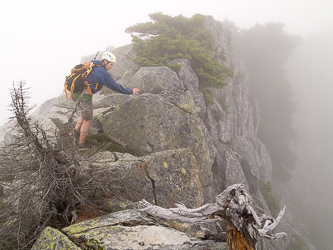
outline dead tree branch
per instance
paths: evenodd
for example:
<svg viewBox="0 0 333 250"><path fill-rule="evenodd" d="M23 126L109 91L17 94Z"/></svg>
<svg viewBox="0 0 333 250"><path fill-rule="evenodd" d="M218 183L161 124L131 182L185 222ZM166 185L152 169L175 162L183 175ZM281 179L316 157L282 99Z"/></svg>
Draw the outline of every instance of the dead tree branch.
<svg viewBox="0 0 333 250"><path fill-rule="evenodd" d="M59 228L69 225L75 218L75 211L81 206L100 211L115 197L130 197L132 190L130 190L132 180L127 169L111 169L103 170L113 174L107 175L102 170L91 168L87 156L80 154L75 148L75 138L66 135L62 137L51 131L46 131L39 122L34 120L28 115L33 107L29 107L27 101L29 97L23 80L13 87L11 94L12 99L11 108L12 113L11 122L13 130L13 139L11 143L0 145L0 235L1 243L8 249L30 249L44 228L48 226ZM74 110L69 119L73 122Z"/></svg>
<svg viewBox="0 0 333 250"><path fill-rule="evenodd" d="M195 209L189 209L182 203L175 204L176 207L167 209L159 207L143 200L139 203L142 207L141 211L153 216L169 220L176 220L189 223L201 223L214 222L222 220L226 221L228 226L227 233L228 243L230 250L246 249L255 249L259 237L264 237L270 239L277 239L287 235L283 232L274 234L272 232L280 222L285 212L285 206L281 211L276 219L266 215L260 216L256 213L252 203L252 199L246 190L244 185L240 184L235 184L230 186L220 194L216 198L214 203L209 203Z"/></svg>

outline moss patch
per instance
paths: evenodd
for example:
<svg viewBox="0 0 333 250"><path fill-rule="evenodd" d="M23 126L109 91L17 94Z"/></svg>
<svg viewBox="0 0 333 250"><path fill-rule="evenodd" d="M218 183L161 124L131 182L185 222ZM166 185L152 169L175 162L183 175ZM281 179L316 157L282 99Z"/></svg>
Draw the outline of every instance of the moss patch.
<svg viewBox="0 0 333 250"><path fill-rule="evenodd" d="M174 64L173 64L169 66L170 68L171 69L177 73L178 73L182 65L180 63L176 63Z"/></svg>
<svg viewBox="0 0 333 250"><path fill-rule="evenodd" d="M32 248L32 250L37 250L41 249L46 250L50 249L61 250L78 250L82 248L77 247L68 237L59 231L50 227L46 227L43 231L41 235Z"/></svg>

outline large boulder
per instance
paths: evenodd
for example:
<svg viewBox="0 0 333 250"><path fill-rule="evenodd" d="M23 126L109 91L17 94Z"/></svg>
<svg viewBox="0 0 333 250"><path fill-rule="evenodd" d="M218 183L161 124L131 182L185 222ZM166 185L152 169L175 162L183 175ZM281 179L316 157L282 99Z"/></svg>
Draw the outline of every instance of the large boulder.
<svg viewBox="0 0 333 250"><path fill-rule="evenodd" d="M98 116L98 120L102 127L103 132L112 139L126 146L126 149L135 155L141 156L165 150L186 148L190 149L194 156L198 166L201 185L208 188L212 183L212 174L210 170L210 164L209 153L202 129L200 119L197 114L191 114L170 103L163 100L158 95L146 93L126 102L113 111L103 115ZM205 188L205 196L212 197L207 188Z"/></svg>
<svg viewBox="0 0 333 250"><path fill-rule="evenodd" d="M136 87L140 89L140 93L145 93L149 92L150 93L157 94L166 89L170 89L174 88L179 89L184 89L184 88L178 78L177 74L169 68L165 66L161 66L159 67L144 67L140 68L136 74L132 77L127 86L131 88L135 88Z"/></svg>
<svg viewBox="0 0 333 250"><path fill-rule="evenodd" d="M204 241L193 237L169 227L164 227L159 225L152 219L144 214L142 214L136 210L124 210L91 220L72 225L62 230L68 237L77 242L93 249L178 249L226 249L226 243L218 243L211 241Z"/></svg>
<svg viewBox="0 0 333 250"><path fill-rule="evenodd" d="M156 221L144 214L142 214L136 210L124 210L86 221L64 228L61 231L48 227L43 231L40 237L35 243L31 250L60 250L64 249L68 250L91 249L113 249L115 250L130 249L136 250L141 249L166 249L184 250L189 249L193 250L214 249L227 249L226 243L222 242L217 242L210 240L203 240L196 238L167 226L160 225Z"/></svg>
<svg viewBox="0 0 333 250"><path fill-rule="evenodd" d="M201 184L199 178L199 170L192 152L188 149L178 149L158 152L153 154L141 157L136 157L129 154L105 152L98 153L89 159L83 171L94 179L102 181L105 180L117 180L122 179L123 185L126 185L131 190L131 197L132 201L139 201L143 199L163 207L173 207L175 202L181 202L190 207L198 207L202 205L204 200Z"/></svg>

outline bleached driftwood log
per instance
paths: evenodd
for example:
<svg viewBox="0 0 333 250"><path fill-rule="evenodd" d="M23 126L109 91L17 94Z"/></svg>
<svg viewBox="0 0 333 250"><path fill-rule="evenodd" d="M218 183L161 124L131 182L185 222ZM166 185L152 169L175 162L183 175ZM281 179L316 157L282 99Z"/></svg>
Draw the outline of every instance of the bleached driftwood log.
<svg viewBox="0 0 333 250"><path fill-rule="evenodd" d="M230 186L216 197L215 202L207 204L195 209L188 209L184 204L180 203L175 204L176 208L171 208L167 209L151 204L143 199L140 203L142 207L140 211L159 218L171 220L176 220L189 223L200 223L215 222L223 220L227 221L227 241L230 250L236 250L247 249L251 250L256 248L258 237L264 237L270 239L277 239L287 235L284 232L273 234L272 231L278 225L282 218L285 211L285 206L280 212L276 219L270 216L264 215L260 216L256 213L252 204L252 198L248 193L243 184L235 184Z"/></svg>

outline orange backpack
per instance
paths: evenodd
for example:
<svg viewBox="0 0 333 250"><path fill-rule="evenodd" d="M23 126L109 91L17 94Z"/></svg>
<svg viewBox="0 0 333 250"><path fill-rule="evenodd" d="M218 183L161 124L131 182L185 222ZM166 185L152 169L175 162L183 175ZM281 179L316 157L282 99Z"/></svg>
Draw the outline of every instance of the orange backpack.
<svg viewBox="0 0 333 250"><path fill-rule="evenodd" d="M73 94L73 93L80 92L80 93L84 90L87 85L86 84L86 79L89 74L93 68L101 65L96 65L91 62L87 62L82 64L77 65L71 70L71 74L67 76L66 75L66 80L64 86L64 91L66 95L67 100L71 99ZM67 91L71 92L70 96L68 99Z"/></svg>

